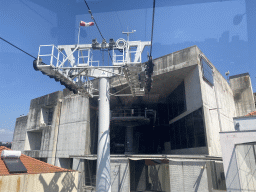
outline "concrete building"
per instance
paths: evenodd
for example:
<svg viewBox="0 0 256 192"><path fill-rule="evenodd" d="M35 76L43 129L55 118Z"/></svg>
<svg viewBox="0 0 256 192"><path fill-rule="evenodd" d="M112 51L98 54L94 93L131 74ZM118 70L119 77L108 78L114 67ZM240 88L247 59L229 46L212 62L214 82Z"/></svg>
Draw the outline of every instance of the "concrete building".
<svg viewBox="0 0 256 192"><path fill-rule="evenodd" d="M73 192L77 191L78 179L78 171L70 170L51 165L27 156L22 154L17 160L12 158L8 159L0 158L0 191L5 192L18 192L23 191L30 192L34 191L39 192ZM6 147L0 145L0 154L6 150L11 150ZM22 165L24 169L19 169Z"/></svg>
<svg viewBox="0 0 256 192"><path fill-rule="evenodd" d="M248 73L243 73L245 74L233 75L235 76L230 76L229 81L230 81L230 85L234 93L234 98L236 107L237 115L238 117L243 116L253 111L255 111L255 105L254 96L251 83L250 77Z"/></svg>
<svg viewBox="0 0 256 192"><path fill-rule="evenodd" d="M234 117L234 123L235 131L224 132L220 132L220 140L222 148L223 154L223 159L226 181L227 191L233 192L234 191L239 191L243 192L248 191L256 191L256 181L255 177L256 165L256 153L255 149L256 145L256 125L255 127L256 119L256 112L252 112L253 116L249 114L247 116L239 117Z"/></svg>
<svg viewBox="0 0 256 192"><path fill-rule="evenodd" d="M219 132L234 131L233 118L237 116L237 102L234 98L235 80L240 77L232 77L229 84L196 45L164 56L154 60L153 86L150 93L143 97L110 97L111 113L110 141L111 151L111 175L112 191L144 191L148 190L161 191L217 191L226 189ZM81 172L79 176L79 191L93 191L95 187L97 151L97 113L98 109L97 98L91 98L63 90L31 100L29 114L24 117L17 118L12 149L20 150L26 155L46 161L51 164L66 168L72 168ZM130 89L124 89L127 85L125 79L114 77L111 80L111 91L118 91L122 94L130 94ZM248 104L243 110L250 113L255 109ZM248 99L249 104L253 98L242 96L241 101ZM97 79L93 84L97 88Z"/></svg>

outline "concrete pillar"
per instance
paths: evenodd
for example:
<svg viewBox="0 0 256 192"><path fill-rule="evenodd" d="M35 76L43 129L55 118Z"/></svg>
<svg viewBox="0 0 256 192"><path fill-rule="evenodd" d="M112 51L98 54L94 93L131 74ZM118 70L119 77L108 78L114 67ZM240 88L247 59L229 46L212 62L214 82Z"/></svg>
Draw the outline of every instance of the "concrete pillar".
<svg viewBox="0 0 256 192"><path fill-rule="evenodd" d="M109 135L110 117L110 113L109 92L109 79L107 78L100 78L99 83L99 117L98 138L97 163L96 185L96 191L99 192L111 192L111 180L110 159L110 140Z"/></svg>

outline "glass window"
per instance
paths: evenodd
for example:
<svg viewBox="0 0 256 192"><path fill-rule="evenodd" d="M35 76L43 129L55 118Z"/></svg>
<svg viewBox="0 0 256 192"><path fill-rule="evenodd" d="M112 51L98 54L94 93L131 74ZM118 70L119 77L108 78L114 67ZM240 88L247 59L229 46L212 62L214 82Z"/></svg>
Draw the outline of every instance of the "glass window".
<svg viewBox="0 0 256 192"><path fill-rule="evenodd" d="M84 160L85 170L85 184L86 186L90 186L95 187L96 185L96 172L97 160Z"/></svg>
<svg viewBox="0 0 256 192"><path fill-rule="evenodd" d="M211 66L202 56L201 58L201 62L203 73L203 79L209 83L210 85L214 85L213 78L213 71Z"/></svg>
<svg viewBox="0 0 256 192"><path fill-rule="evenodd" d="M205 135L204 125L202 113L202 108L199 109L191 113L170 125L171 139L171 148L174 149L181 149L188 148L201 147L206 146Z"/></svg>
<svg viewBox="0 0 256 192"><path fill-rule="evenodd" d="M186 105L185 90L185 86L183 81L167 98L167 102L169 107L169 119L172 119L186 111Z"/></svg>

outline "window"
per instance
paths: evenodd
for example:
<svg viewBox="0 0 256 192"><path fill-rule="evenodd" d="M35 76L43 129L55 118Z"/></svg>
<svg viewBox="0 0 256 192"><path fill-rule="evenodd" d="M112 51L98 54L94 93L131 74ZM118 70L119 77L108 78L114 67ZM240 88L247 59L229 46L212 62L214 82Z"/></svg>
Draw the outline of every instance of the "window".
<svg viewBox="0 0 256 192"><path fill-rule="evenodd" d="M222 162L212 161L210 163L211 173L213 189L218 190L226 190L225 176L224 171L223 163Z"/></svg>
<svg viewBox="0 0 256 192"><path fill-rule="evenodd" d="M186 105L185 90L185 86L183 81L167 98L167 102L169 107L169 120L174 118L182 113L186 111Z"/></svg>
<svg viewBox="0 0 256 192"><path fill-rule="evenodd" d="M88 186L96 187L96 170L97 160L84 160L85 172L85 185Z"/></svg>
<svg viewBox="0 0 256 192"><path fill-rule="evenodd" d="M68 169L72 169L73 163L73 158L59 158L59 162L61 167L64 168Z"/></svg>
<svg viewBox="0 0 256 192"><path fill-rule="evenodd" d="M201 58L201 62L203 74L203 79L208 83L213 86L214 85L213 76L213 72L212 67L202 56Z"/></svg>
<svg viewBox="0 0 256 192"><path fill-rule="evenodd" d="M40 123L40 127L44 127L45 126L50 125L52 124L53 116L53 108L41 108L41 112Z"/></svg>
<svg viewBox="0 0 256 192"><path fill-rule="evenodd" d="M41 131L31 131L27 132L29 144L30 146L30 150L39 150L41 149L41 145L42 133Z"/></svg>
<svg viewBox="0 0 256 192"><path fill-rule="evenodd" d="M201 147L206 146L205 137L204 125L202 113L202 108L199 109L191 113L170 125L171 137L171 149L179 149L190 148Z"/></svg>

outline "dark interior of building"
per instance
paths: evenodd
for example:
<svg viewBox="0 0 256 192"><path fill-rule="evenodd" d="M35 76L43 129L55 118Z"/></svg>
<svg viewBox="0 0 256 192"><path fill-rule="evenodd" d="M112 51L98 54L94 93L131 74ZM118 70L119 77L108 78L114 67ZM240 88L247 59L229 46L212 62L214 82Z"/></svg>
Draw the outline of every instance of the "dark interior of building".
<svg viewBox="0 0 256 192"><path fill-rule="evenodd" d="M203 118L203 110L201 108L193 112L170 124L169 123L170 121L187 110L186 105L184 81L182 82L162 101L164 102L146 104L142 102L139 104L133 105L129 108L123 108L117 105L112 111L110 136L111 146L111 154L123 154L127 152L127 145L132 143L132 148L129 154L163 154L167 153L171 150L189 148L201 147L206 145L205 138L205 134ZM127 133L128 127L132 127L132 142L129 138L129 134Z"/></svg>

